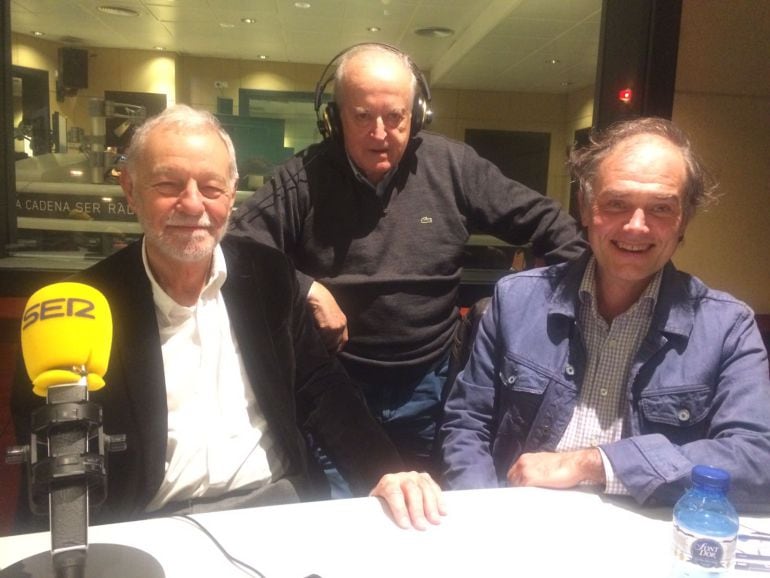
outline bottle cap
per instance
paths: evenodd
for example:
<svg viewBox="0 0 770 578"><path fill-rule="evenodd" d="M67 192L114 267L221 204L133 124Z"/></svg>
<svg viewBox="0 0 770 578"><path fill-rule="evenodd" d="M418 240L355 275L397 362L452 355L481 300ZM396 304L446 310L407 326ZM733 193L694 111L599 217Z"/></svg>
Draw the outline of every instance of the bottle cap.
<svg viewBox="0 0 770 578"><path fill-rule="evenodd" d="M730 474L726 471L722 469L710 466L702 465L696 465L692 470L691 475L692 483L704 487L726 491L729 487L730 483Z"/></svg>

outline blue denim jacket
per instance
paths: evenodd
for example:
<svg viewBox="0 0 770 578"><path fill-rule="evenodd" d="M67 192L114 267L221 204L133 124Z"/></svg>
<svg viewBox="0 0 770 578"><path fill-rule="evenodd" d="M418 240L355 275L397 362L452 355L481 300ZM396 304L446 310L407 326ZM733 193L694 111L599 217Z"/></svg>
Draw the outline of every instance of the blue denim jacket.
<svg viewBox="0 0 770 578"><path fill-rule="evenodd" d="M743 510L770 509L770 375L767 355L751 309L728 294L709 289L699 280L667 264L650 328L633 362L626 389L627 417L622 440L602 446L616 475L639 504L671 504L682 494L694 464L711 464L732 473L731 499ZM440 432L445 488L456 489L505 486L508 467L524 452L553 451L565 430L579 396L587 358L577 321L578 289L588 258L579 261L511 275L500 280L479 329L470 360L450 391Z"/></svg>

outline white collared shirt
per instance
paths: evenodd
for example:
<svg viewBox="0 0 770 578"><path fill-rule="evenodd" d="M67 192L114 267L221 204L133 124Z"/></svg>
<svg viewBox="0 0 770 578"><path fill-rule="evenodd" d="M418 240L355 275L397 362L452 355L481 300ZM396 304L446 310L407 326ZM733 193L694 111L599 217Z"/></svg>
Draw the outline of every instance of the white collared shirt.
<svg viewBox="0 0 770 578"><path fill-rule="evenodd" d="M227 275L224 256L219 245L215 248L210 276L196 304L191 307L179 305L161 288L152 274L147 262L146 249L143 244L143 263L152 287L162 350L168 408L168 432L164 480L146 511L154 511L169 502L204 497L216 497L233 490L257 487L282 474L284 466L269 432L265 418L259 408L243 364L237 340L232 331L221 290Z"/></svg>

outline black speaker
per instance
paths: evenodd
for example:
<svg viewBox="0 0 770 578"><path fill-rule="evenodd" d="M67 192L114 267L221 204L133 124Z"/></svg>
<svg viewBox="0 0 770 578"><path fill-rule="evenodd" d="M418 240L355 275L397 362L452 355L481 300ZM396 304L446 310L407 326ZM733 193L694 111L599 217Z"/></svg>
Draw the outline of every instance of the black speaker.
<svg viewBox="0 0 770 578"><path fill-rule="evenodd" d="M59 82L64 89L83 89L88 87L88 61L89 55L87 50L77 48L63 47L59 49Z"/></svg>
<svg viewBox="0 0 770 578"><path fill-rule="evenodd" d="M326 139L338 139L341 143L342 131L342 126L337 103L332 101L322 108L322 101L324 92L329 83L333 81L337 62L346 54L354 49L364 46L374 46L379 47L403 57L407 60L409 67L417 82L417 89L415 94L411 113L410 138L414 137L419 131L431 122L433 113L430 108L431 94L426 78L409 56L390 44L370 42L353 45L337 54L326 66L316 86L314 104L319 132Z"/></svg>

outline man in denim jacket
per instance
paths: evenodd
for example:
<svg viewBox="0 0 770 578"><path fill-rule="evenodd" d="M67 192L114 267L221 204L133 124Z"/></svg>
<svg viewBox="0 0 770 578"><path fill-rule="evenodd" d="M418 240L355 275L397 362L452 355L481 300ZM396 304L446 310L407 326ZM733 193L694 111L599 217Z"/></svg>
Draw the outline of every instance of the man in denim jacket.
<svg viewBox="0 0 770 578"><path fill-rule="evenodd" d="M575 262L512 275L501 280L479 328L471 358L449 394L441 433L445 489L494 487L500 485L566 488L591 484L610 494L629 494L641 504L671 504L682 494L694 464L707 464L723 468L732 474L731 498L743 510L770 506L770 380L767 355L751 309L728 294L707 288L699 279L677 270L670 261L696 209L711 198L714 188L684 135L668 120L647 118L618 123L584 149L572 153L571 168L580 188L581 219L587 231L592 253Z"/></svg>

